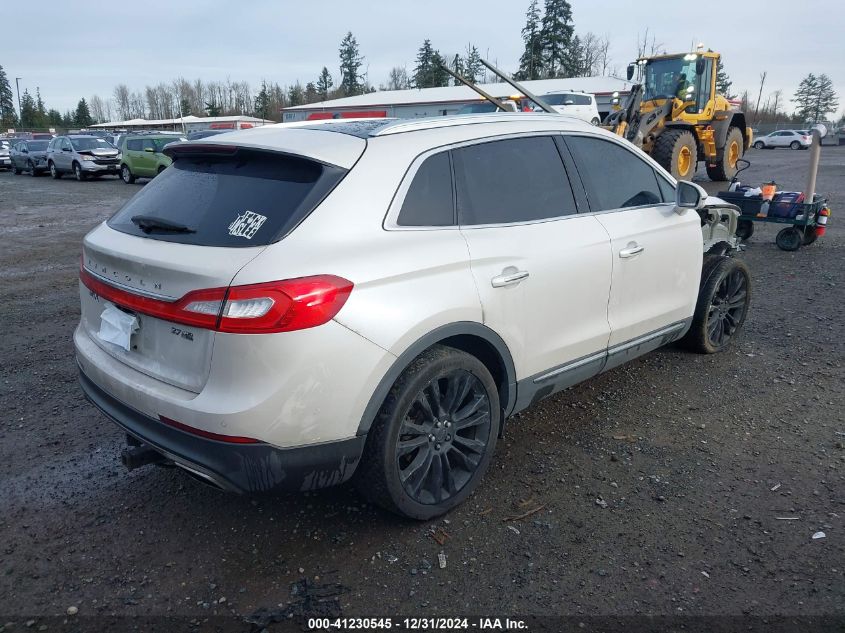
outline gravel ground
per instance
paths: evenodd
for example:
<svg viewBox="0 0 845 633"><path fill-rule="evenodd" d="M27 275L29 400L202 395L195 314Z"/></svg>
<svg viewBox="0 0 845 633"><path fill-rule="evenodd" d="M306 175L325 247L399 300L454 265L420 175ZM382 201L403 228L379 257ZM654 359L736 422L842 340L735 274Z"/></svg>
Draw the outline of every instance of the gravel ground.
<svg viewBox="0 0 845 633"><path fill-rule="evenodd" d="M140 188L110 178L82 183L0 173L0 318L0 405L5 413L0 420L0 630L55 630L70 606L84 616L178 615L200 623L217 614L242 623L258 612L256 631L275 614L411 615L500 614L708 616L830 616L845 624L845 396L843 392L845 224L836 220L845 205L845 147L824 147L818 189L833 201L832 228L815 244L790 254L774 247L774 228L760 224L743 255L753 274L754 303L743 335L721 356L696 356L670 347L544 401L511 420L481 490L443 520L426 523L406 522L365 504L349 486L305 495L253 498L233 496L202 486L178 470L151 467L127 473L119 463L123 434L82 398L70 337L78 319L76 274L82 236ZM785 188L803 188L808 152L754 150L745 181L758 183L773 178Z"/></svg>

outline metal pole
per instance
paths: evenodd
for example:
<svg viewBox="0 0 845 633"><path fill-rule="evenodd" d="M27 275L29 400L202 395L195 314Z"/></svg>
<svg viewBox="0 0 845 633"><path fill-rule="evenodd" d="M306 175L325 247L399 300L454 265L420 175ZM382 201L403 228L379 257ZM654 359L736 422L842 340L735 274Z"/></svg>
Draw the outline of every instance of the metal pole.
<svg viewBox="0 0 845 633"><path fill-rule="evenodd" d="M530 92L523 86L508 76L500 70L488 62L484 59L480 59L481 63L497 76L510 85L536 104L547 113L557 114L559 113L543 100Z"/></svg>
<svg viewBox="0 0 845 633"><path fill-rule="evenodd" d="M811 204L814 198L817 174L820 156L821 134L818 129L814 128L811 131L812 137L812 141L810 149L810 164L807 184L804 192L806 204Z"/></svg>
<svg viewBox="0 0 845 633"><path fill-rule="evenodd" d="M19 110L19 125L22 118L21 102L20 99L19 82L22 78L17 77L15 78L16 84L17 98Z"/></svg>

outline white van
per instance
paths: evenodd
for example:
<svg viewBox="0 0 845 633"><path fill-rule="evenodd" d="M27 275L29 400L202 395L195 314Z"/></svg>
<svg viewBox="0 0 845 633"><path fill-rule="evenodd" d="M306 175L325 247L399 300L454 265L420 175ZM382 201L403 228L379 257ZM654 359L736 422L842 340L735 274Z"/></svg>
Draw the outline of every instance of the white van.
<svg viewBox="0 0 845 633"><path fill-rule="evenodd" d="M565 91L567 92L556 92L542 95L542 99L551 106L559 113L576 117L597 126L601 120L598 111L595 96L589 93Z"/></svg>

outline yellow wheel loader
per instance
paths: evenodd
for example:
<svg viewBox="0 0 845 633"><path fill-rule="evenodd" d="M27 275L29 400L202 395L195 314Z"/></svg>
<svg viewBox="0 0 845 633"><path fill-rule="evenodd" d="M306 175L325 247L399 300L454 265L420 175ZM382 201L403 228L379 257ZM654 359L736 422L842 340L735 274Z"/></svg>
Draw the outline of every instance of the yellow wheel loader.
<svg viewBox="0 0 845 633"><path fill-rule="evenodd" d="M642 57L628 66L628 80L637 74L639 83L634 84L625 103L605 119L603 126L639 146L679 180L691 180L698 161L704 161L709 178L716 181L729 180L736 174L738 161L753 142L751 129L747 126L745 114L716 91L716 67L720 54L709 51L691 53Z"/></svg>

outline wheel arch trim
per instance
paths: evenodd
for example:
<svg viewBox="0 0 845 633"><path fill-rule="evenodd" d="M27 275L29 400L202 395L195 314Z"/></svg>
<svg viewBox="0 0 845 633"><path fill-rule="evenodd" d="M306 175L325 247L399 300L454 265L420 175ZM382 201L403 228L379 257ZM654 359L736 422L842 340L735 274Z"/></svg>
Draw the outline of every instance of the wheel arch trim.
<svg viewBox="0 0 845 633"><path fill-rule="evenodd" d="M411 363L418 356L433 345L460 337L468 337L478 339L489 346L496 354L504 372L503 380L499 384L501 403L505 418L510 414L516 402L516 372L512 356L505 342L495 331L480 323L469 321L451 323L438 327L419 338L400 354L379 382L369 400L359 424L357 435L367 434L392 386L402 373Z"/></svg>

